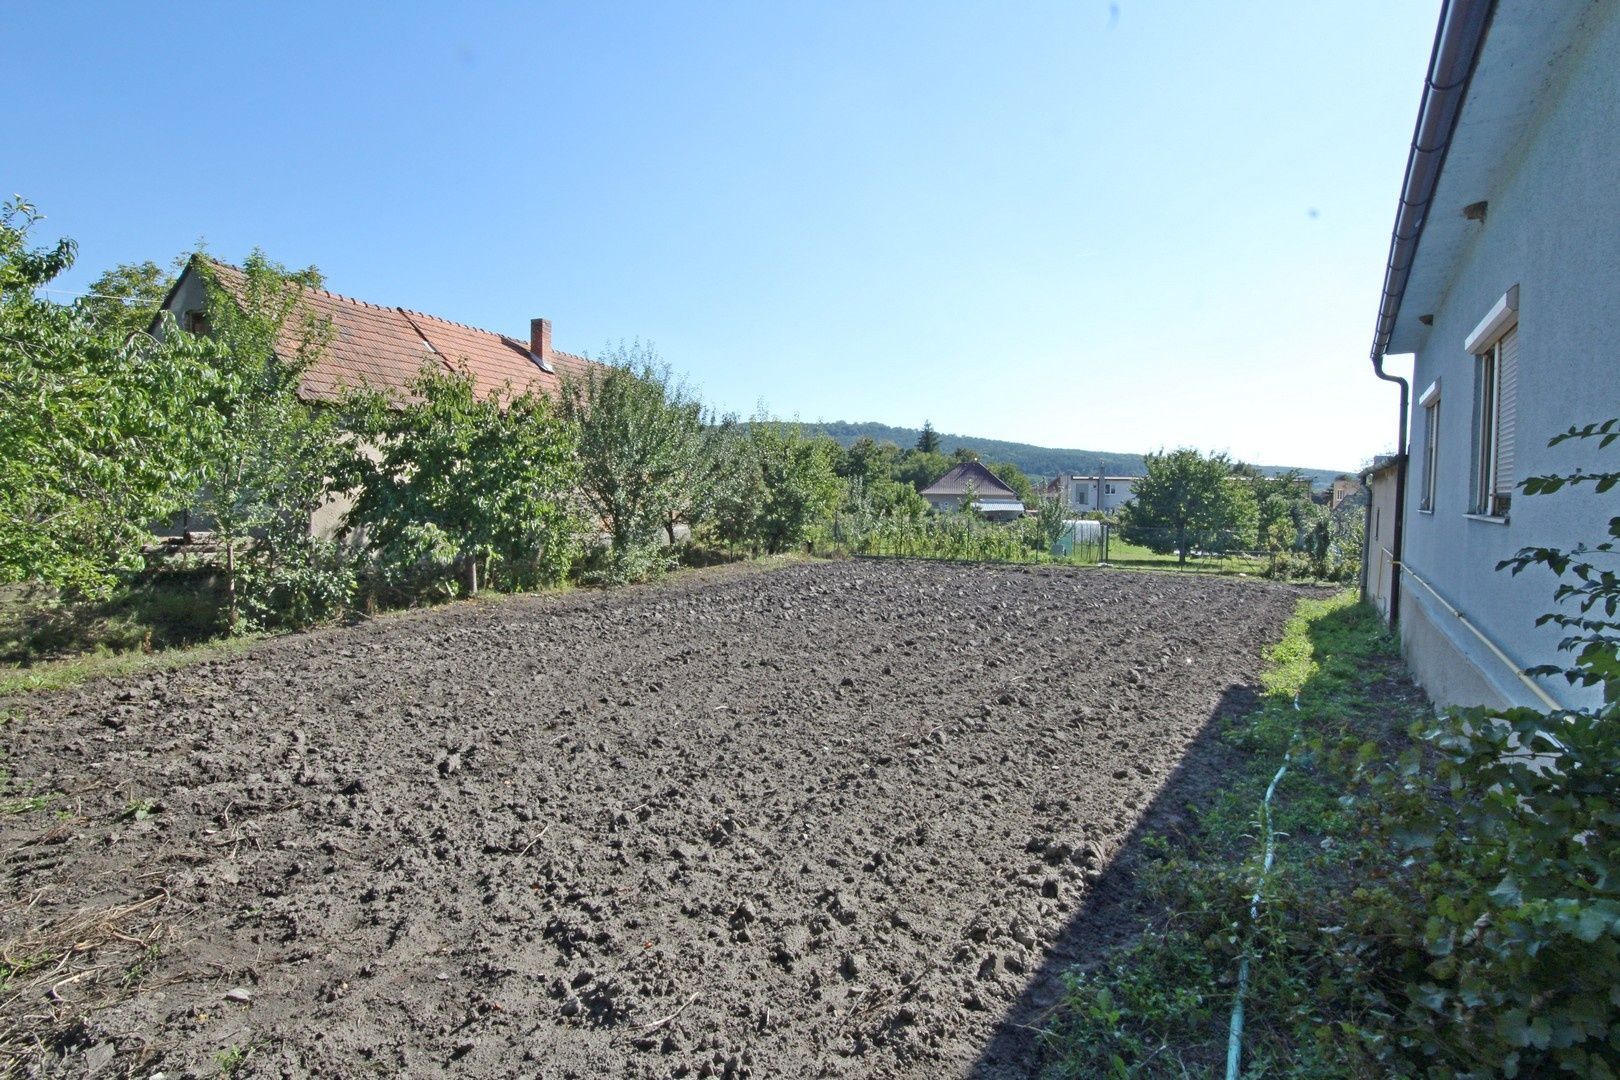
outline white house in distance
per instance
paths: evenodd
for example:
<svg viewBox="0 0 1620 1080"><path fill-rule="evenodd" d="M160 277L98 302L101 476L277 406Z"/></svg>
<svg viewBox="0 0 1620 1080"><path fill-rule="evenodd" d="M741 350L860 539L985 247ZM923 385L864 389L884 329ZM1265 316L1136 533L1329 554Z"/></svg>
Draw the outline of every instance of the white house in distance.
<svg viewBox="0 0 1620 1080"><path fill-rule="evenodd" d="M1109 476L1100 472L1096 475L1086 476L1061 473L1046 485L1046 496L1060 499L1065 510L1074 513L1099 512L1112 515L1134 499L1134 486L1140 478L1131 476Z"/></svg>
<svg viewBox="0 0 1620 1080"><path fill-rule="evenodd" d="M1531 679L1525 668L1570 661L1556 646L1566 631L1535 620L1553 607L1554 576L1540 568L1513 575L1496 565L1527 546L1572 547L1604 540L1620 501L1585 484L1527 498L1519 486L1528 476L1614 469L1614 450L1600 451L1594 439L1547 446L1551 436L1620 413L1620 43L1620 3L1452 0L1443 8L1399 203L1372 353L1376 374L1400 385L1399 454L1370 472L1368 595L1398 630L1403 651L1418 680L1438 704L1577 706L1596 702L1597 691L1571 688L1563 678ZM1412 382L1384 370L1387 355L1413 354Z"/></svg>
<svg viewBox="0 0 1620 1080"><path fill-rule="evenodd" d="M945 512L958 511L971 491L973 509L986 518L997 521L1013 520L1024 515L1025 508L1018 494L977 461L969 461L956 466L920 493L934 510Z"/></svg>

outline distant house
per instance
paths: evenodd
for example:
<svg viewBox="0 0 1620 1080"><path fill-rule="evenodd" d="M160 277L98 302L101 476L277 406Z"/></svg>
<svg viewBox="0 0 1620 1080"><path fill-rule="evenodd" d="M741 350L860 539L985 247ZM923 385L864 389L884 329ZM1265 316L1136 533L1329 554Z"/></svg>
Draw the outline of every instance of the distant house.
<svg viewBox="0 0 1620 1080"><path fill-rule="evenodd" d="M1362 477L1356 476L1339 476L1334 479L1328 493L1327 504L1330 510L1337 510L1342 503L1356 496L1362 491L1364 485Z"/></svg>
<svg viewBox="0 0 1620 1080"><path fill-rule="evenodd" d="M1044 492L1048 497L1059 499L1066 510L1072 513L1099 512L1105 514L1114 514L1134 499L1134 486L1142 478L1130 476L1109 476L1100 472L1094 475L1060 474L1047 484Z"/></svg>
<svg viewBox="0 0 1620 1080"><path fill-rule="evenodd" d="M301 313L331 321L332 340L305 373L298 393L307 402L336 401L346 389L369 388L402 395L425 366L442 367L445 371L465 370L473 379L476 392L481 398L510 385L514 392L533 391L554 395L560 390L563 374L581 374L591 361L553 348L549 319L531 318L527 341L402 308L380 306L319 289L305 289L300 298ZM192 257L164 300L163 310L172 312L183 330L206 333L207 293L200 256ZM310 526L314 535L331 536L336 532L351 502L334 498L315 512ZM241 295L246 281L241 269L209 259L209 267L225 291ZM281 345L287 356L297 349L298 319L289 319ZM208 523L183 520L175 524L179 530Z"/></svg>
<svg viewBox="0 0 1620 1080"><path fill-rule="evenodd" d="M1567 631L1535 620L1553 606L1554 579L1547 572L1501 573L1496 564L1525 547L1567 547L1603 540L1618 500L1587 485L1526 499L1519 485L1529 476L1594 469L1593 442L1576 440L1549 448L1548 439L1572 426L1620 415L1620 319L1616 315L1620 243L1620 4L1526 0L1451 0L1442 11L1399 202L1371 356L1378 376L1400 385L1399 454L1372 471L1367 592L1398 628L1402 650L1419 681L1438 704L1574 706L1596 701L1596 691L1522 674L1529 667L1569 660L1556 646ZM1386 355L1413 354L1412 382L1384 370Z"/></svg>
<svg viewBox="0 0 1620 1080"><path fill-rule="evenodd" d="M960 510L970 491L973 499L972 508L987 519L1001 521L1013 520L1024 515L1024 506L1016 492L977 461L969 461L956 466L933 484L922 490L921 494L935 511L949 512Z"/></svg>

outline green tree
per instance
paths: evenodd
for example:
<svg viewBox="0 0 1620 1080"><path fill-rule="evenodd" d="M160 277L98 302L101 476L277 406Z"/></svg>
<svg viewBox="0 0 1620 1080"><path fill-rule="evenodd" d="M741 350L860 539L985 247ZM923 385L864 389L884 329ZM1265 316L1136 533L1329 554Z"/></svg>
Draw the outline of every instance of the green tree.
<svg viewBox="0 0 1620 1080"><path fill-rule="evenodd" d="M725 451L727 462L717 521L723 539L775 555L805 542L815 526L827 520L839 504L844 488L834 469L834 442L827 437L807 437L800 426L757 417L745 426L732 423Z"/></svg>
<svg viewBox="0 0 1620 1080"><path fill-rule="evenodd" d="M931 421L926 421L919 435L915 448L919 451L926 454L936 454L941 452L941 441L939 435L932 426Z"/></svg>
<svg viewBox="0 0 1620 1080"><path fill-rule="evenodd" d="M675 381L652 349L639 344L607 353L605 363L590 365L581 376L564 378L560 412L578 431L581 493L609 535L608 564L601 575L608 582L632 581L645 575L657 560L660 531L674 545L678 523L691 523L707 502L701 492L704 421L700 403Z"/></svg>
<svg viewBox="0 0 1620 1080"><path fill-rule="evenodd" d="M578 553L582 528L574 494L580 475L576 430L541 394L504 392L478 399L471 374L426 367L411 384L413 399L407 404L371 389L355 393L344 404L354 430L374 450L352 458L343 478L356 497L346 525L362 530L367 546L378 555L384 572L396 580L424 578L431 584L446 584L445 576L454 572L469 593L477 591L481 562L488 580L513 589L554 584L564 579Z"/></svg>
<svg viewBox="0 0 1620 1080"><path fill-rule="evenodd" d="M894 479L909 484L919 492L940 479L952 466L950 460L937 452L914 450L903 453L894 470Z"/></svg>
<svg viewBox="0 0 1620 1080"><path fill-rule="evenodd" d="M216 377L210 344L179 334L125 336L99 324L82 309L50 303L36 293L72 265L77 250L70 239L45 248L29 248L28 234L41 215L20 197L0 205L0 581L35 580L82 593L105 593L119 572L140 566L140 548L151 540L151 524L173 508L218 424L210 405Z"/></svg>
<svg viewBox="0 0 1620 1080"><path fill-rule="evenodd" d="M861 436L851 445L844 454L838 470L840 477L857 478L869 483L879 480L893 480L900 457L900 451L893 442L879 442L869 436Z"/></svg>
<svg viewBox="0 0 1620 1080"><path fill-rule="evenodd" d="M1195 450L1183 449L1144 456L1145 474L1135 485L1135 499L1122 512L1123 536L1127 541L1143 545L1160 554L1175 552L1183 565L1195 549L1218 551L1239 549L1253 544L1258 513L1251 484L1233 476L1230 462L1225 454L1202 455Z"/></svg>
<svg viewBox="0 0 1620 1080"><path fill-rule="evenodd" d="M1038 500L1032 481L1018 466L1010 462L990 463L986 466L991 473L1012 489L1027 508L1036 508Z"/></svg>
<svg viewBox="0 0 1620 1080"><path fill-rule="evenodd" d="M89 295L80 299L76 304L98 330L120 339L150 330L175 279L174 273L149 260L138 263L121 264L104 271L89 287Z"/></svg>
<svg viewBox="0 0 1620 1080"><path fill-rule="evenodd" d="M700 490L707 492L708 512L705 519L719 541L730 546L756 546L755 530L764 500L764 478L757 462L750 426L733 414L729 414L705 431L702 454L704 482Z"/></svg>
<svg viewBox="0 0 1620 1080"><path fill-rule="evenodd" d="M336 553L311 538L308 524L346 455L334 411L302 400L299 391L305 371L320 355L332 337L330 322L317 316L301 301L305 289L321 285L317 270L289 271L255 249L237 270L198 256L192 264L206 282L208 335L214 345L218 378L212 402L221 426L205 455L188 506L193 514L210 524L223 549L228 624L233 633L242 627L243 584L257 588L248 599L261 624L273 608L269 595L301 576L336 566ZM240 572L244 557L253 560L245 578Z"/></svg>

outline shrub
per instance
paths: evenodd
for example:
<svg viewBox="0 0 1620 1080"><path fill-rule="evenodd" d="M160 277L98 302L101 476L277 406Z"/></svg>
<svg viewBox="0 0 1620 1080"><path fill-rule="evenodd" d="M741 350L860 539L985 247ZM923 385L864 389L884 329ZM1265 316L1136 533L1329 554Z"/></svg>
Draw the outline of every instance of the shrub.
<svg viewBox="0 0 1620 1080"><path fill-rule="evenodd" d="M1346 972L1354 991L1379 1022L1354 1029L1362 1050L1382 1064L1440 1077L1541 1075L1552 1072L1606 1078L1620 1072L1620 836L1620 621L1620 581L1609 564L1620 536L1620 517L1614 517L1605 542L1571 549L1527 548L1497 567L1517 573L1539 564L1561 578L1555 599L1574 604L1540 619L1571 631L1559 648L1575 655L1572 665L1536 667L1531 674L1564 676L1573 684L1602 689L1602 705L1559 711L1462 709L1413 730L1418 742L1394 767L1371 768L1368 792L1354 802L1405 869L1387 887L1359 892L1349 927L1366 945L1365 962ZM1576 473L1571 476L1530 478L1522 487L1531 496L1590 481L1607 491L1620 473ZM1620 422L1611 421L1558 436L1614 442Z"/></svg>
<svg viewBox="0 0 1620 1080"><path fill-rule="evenodd" d="M308 538L256 551L239 563L239 617L245 627L256 629L298 629L333 619L347 610L358 586L353 561L342 548L330 541Z"/></svg>
<svg viewBox="0 0 1620 1080"><path fill-rule="evenodd" d="M376 391L357 394L346 403L356 432L378 449L374 455L354 455L344 481L358 492L346 524L360 528L378 559L380 580L422 592L450 588L451 569L475 592L480 574L499 587L517 589L561 583L576 558L581 525L573 494L578 468L574 427L559 417L545 397L509 391L478 398L471 375L426 368L411 385L415 399L402 406Z"/></svg>

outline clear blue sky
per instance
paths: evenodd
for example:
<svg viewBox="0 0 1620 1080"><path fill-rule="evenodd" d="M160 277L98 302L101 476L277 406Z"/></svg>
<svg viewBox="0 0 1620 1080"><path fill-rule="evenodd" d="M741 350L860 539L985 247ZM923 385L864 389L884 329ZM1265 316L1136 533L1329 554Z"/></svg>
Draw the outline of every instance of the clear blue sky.
<svg viewBox="0 0 1620 1080"><path fill-rule="evenodd" d="M21 192L48 214L41 237L74 236L81 262L62 287L78 290L111 263L170 258L202 236L216 255L234 260L256 245L287 264L318 264L335 291L524 336L531 316L551 317L558 347L595 353L618 338L646 338L717 407L815 419L873 420L1054 445L1122 452L1191 444L1267 463L1346 468L1393 443L1395 396L1366 363L1388 235L1439 2L1072 0L1062 3L581 3L567 4L23 4L8 11L0 58L13 94L0 156L0 193Z"/></svg>

